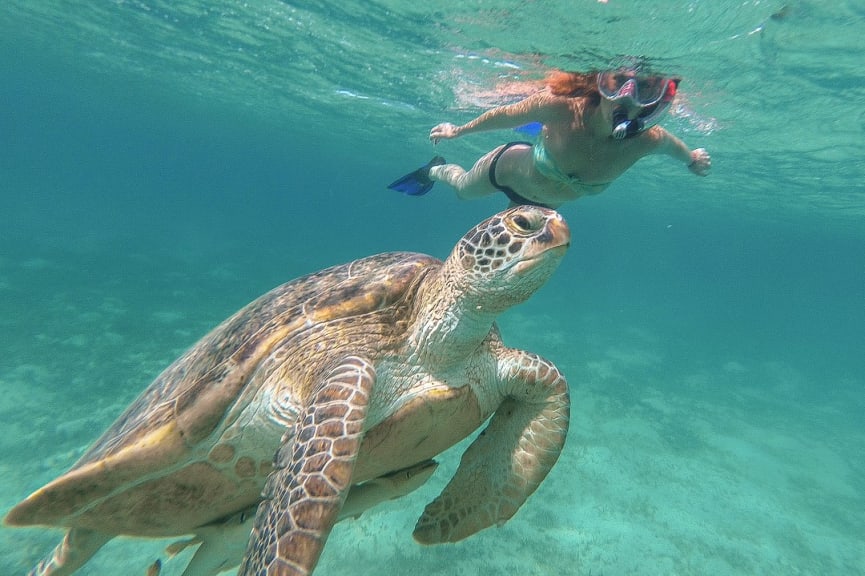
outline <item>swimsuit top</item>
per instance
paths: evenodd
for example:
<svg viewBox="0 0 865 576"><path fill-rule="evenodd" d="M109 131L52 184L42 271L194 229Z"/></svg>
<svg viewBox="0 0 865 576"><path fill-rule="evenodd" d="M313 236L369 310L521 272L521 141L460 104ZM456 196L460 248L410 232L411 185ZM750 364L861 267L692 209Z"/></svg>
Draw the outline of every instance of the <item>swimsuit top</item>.
<svg viewBox="0 0 865 576"><path fill-rule="evenodd" d="M540 139L533 147L534 164L538 172L548 179L565 184L569 186L584 186L579 177L569 175L563 172L548 153Z"/></svg>

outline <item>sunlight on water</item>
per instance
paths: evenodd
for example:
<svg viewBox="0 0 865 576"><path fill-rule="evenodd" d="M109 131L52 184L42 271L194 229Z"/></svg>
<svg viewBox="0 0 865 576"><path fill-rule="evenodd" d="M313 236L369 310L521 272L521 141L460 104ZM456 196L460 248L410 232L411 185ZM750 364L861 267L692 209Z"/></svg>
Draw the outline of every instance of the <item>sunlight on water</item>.
<svg viewBox="0 0 865 576"><path fill-rule="evenodd" d="M0 17L34 52L57 52L85 67L121 78L144 80L149 89L246 108L284 127L301 117L327 131L338 129L360 138L369 127L384 127L388 139L423 139L423 128L453 108L462 86L492 87L503 78L538 79L550 67L580 69L605 66L636 56L684 77L678 116L667 124L684 134L693 134L716 151L716 178L727 197L766 210L781 205L797 210L863 215L863 195L845 184L864 172L857 146L863 135L862 107L851 103L865 100L863 73L859 60L861 11L855 4L808 2L737 2L733 10L724 2L561 2L524 6L523 2L501 2L491 5L441 1L429 12L405 2L332 3L230 2L186 3L143 1L86 5L74 1L10 3ZM739 184L744 174L750 183L746 190Z"/></svg>

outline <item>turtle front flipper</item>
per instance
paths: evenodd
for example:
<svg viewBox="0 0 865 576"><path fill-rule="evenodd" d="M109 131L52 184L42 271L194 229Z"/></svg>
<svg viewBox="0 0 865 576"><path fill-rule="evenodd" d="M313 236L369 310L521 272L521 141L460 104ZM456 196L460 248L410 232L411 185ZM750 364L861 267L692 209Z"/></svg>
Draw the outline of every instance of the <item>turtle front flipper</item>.
<svg viewBox="0 0 865 576"><path fill-rule="evenodd" d="M274 460L274 471L266 482L262 502L258 509L244 559L238 574L242 576L297 576L311 574L316 564L348 491L363 434L364 422L375 376L374 367L359 357L346 357L318 387L299 416L295 434L284 436L283 443Z"/></svg>
<svg viewBox="0 0 865 576"><path fill-rule="evenodd" d="M557 460L564 444L569 422L569 394L566 380L552 363L534 354L515 350L505 350L499 359L499 375L505 397L485 430L476 438L463 455L457 473L438 497L426 507L414 530L413 537L421 544L432 544L458 541L494 524L501 525L514 515L519 508L541 483Z"/></svg>
<svg viewBox="0 0 865 576"><path fill-rule="evenodd" d="M92 530L73 528L68 531L61 542L56 547L51 554L44 559L28 573L28 576L65 576L73 573L87 562L104 544L114 536Z"/></svg>

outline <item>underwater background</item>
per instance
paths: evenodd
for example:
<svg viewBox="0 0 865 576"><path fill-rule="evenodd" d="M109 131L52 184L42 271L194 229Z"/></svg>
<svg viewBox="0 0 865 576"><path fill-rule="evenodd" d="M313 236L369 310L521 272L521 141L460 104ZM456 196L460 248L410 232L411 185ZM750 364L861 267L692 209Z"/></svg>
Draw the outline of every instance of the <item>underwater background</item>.
<svg viewBox="0 0 865 576"><path fill-rule="evenodd" d="M382 251L415 250L444 258L465 230L507 205L503 195L462 202L443 184L417 199L385 189L386 184L438 153L466 167L495 145L523 137L494 131L431 145L427 132L440 121L463 123L487 108L510 100L496 88L507 82L540 79L551 68L583 70L638 60L683 78L678 101L662 124L692 147L707 147L714 163L708 178L697 178L667 156L643 159L602 194L562 206L573 235L571 250L548 286L499 321L506 344L543 354L557 363L572 385L572 424L564 453L548 479L511 521L455 545L421 548L411 538L414 521L456 468L461 449L450 450L426 487L336 526L315 574L536 575L865 574L865 102L865 5L851 1L447 0L419 4L404 0L307 1L5 0L0 12L0 514L66 469L159 372L216 324L262 293L301 274ZM168 576L181 574L190 552L167 560L164 542L121 538L111 542L79 573L90 575L141 574L159 556ZM60 540L60 531L1 528L0 574L23 574Z"/></svg>

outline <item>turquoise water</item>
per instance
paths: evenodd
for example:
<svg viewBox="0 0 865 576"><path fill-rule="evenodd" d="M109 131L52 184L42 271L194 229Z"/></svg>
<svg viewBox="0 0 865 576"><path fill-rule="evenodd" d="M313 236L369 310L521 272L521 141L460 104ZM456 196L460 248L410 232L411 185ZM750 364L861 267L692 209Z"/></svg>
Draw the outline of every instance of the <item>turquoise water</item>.
<svg viewBox="0 0 865 576"><path fill-rule="evenodd" d="M66 469L156 374L210 328L256 296L297 275L380 251L413 249L443 257L469 227L506 205L501 197L461 203L442 185L425 198L403 198L383 186L433 155L427 130L440 121L462 122L505 98L493 91L500 82L540 78L548 67L587 69L638 56L683 77L681 101L663 124L693 147L706 147L713 156L713 174L700 180L667 158L644 159L603 194L562 207L575 239L563 265L542 292L500 320L506 342L553 358L571 382L574 414L566 450L550 477L510 523L451 546L420 548L410 538L414 520L451 474L460 454L451 452L427 487L335 528L317 572L321 574L686 574L865 574L865 186L865 71L862 67L864 10L859 2L686 1L408 2L404 0L288 3L269 0L203 2L11 0L0 6L0 470L0 513ZM142 574L168 542L120 539L101 551L81 574ZM0 528L0 574L22 574L57 542L59 532ZM440 144L437 151L465 166L512 134L490 133ZM164 574L180 574L189 553L165 562Z"/></svg>

